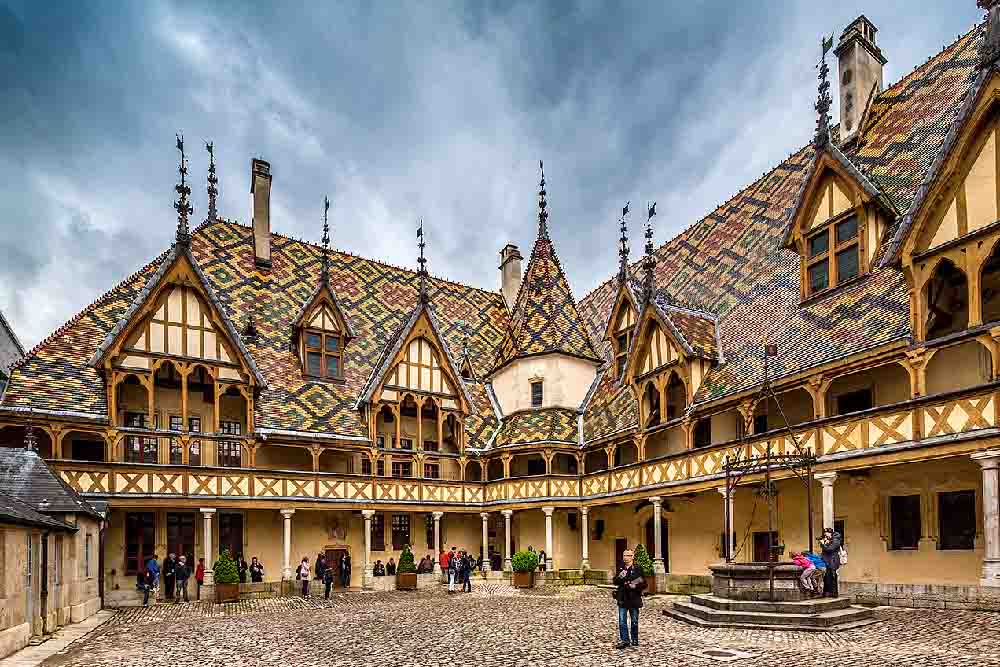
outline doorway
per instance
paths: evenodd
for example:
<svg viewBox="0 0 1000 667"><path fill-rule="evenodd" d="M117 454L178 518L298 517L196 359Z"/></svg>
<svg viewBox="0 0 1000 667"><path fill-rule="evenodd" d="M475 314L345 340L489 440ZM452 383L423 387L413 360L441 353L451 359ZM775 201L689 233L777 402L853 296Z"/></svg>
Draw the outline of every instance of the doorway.
<svg viewBox="0 0 1000 667"><path fill-rule="evenodd" d="M669 562L668 533L668 524L667 519L661 517L661 552L665 571L670 572ZM645 545L651 559L655 558L655 529L653 516L646 521L645 528Z"/></svg>
<svg viewBox="0 0 1000 667"><path fill-rule="evenodd" d="M753 562L770 562L768 551L769 543L768 532L753 532ZM778 533L779 532L775 531L770 534L770 546L777 547L780 543Z"/></svg>
<svg viewBox="0 0 1000 667"><path fill-rule="evenodd" d="M616 567L615 574L621 571L624 567L623 553L628 549L628 540L625 538L616 538L615 543L615 549Z"/></svg>
<svg viewBox="0 0 1000 667"><path fill-rule="evenodd" d="M243 515L236 513L219 514L219 553L227 549L234 560L238 557L243 555Z"/></svg>
<svg viewBox="0 0 1000 667"><path fill-rule="evenodd" d="M341 581L341 559L348 554L347 548L326 548L325 553L327 567L332 569L333 573L333 588L342 588Z"/></svg>

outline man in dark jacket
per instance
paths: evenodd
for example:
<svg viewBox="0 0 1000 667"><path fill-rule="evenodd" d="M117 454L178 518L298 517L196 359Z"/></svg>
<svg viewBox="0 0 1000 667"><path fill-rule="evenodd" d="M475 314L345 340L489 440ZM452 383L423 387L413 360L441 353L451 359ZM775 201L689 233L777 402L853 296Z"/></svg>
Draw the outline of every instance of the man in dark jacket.
<svg viewBox="0 0 1000 667"><path fill-rule="evenodd" d="M396 576L396 564L393 558L390 558L386 567L386 572L387 576Z"/></svg>
<svg viewBox="0 0 1000 667"><path fill-rule="evenodd" d="M824 597L839 597L837 569L841 566L840 557L840 551L842 544L842 538L840 533L834 531L832 527L826 527L819 541L822 551L822 557L827 566L824 578Z"/></svg>
<svg viewBox="0 0 1000 667"><path fill-rule="evenodd" d="M163 561L162 572L164 583L164 599L173 599L174 595L175 581L175 572L176 562L174 553L169 553L167 558Z"/></svg>
<svg viewBox="0 0 1000 667"><path fill-rule="evenodd" d="M463 592L472 593L471 578L471 574L474 567L474 562L471 555L463 551L461 562L462 572Z"/></svg>
<svg viewBox="0 0 1000 667"><path fill-rule="evenodd" d="M175 566L176 588L176 593L175 602L179 602L182 596L184 602L189 602L187 587L188 581L191 575L191 571L186 562L186 556L180 555Z"/></svg>
<svg viewBox="0 0 1000 667"><path fill-rule="evenodd" d="M456 581L457 583L460 575L460 555L456 552L456 548L452 547L451 553L447 555L448 592L453 594Z"/></svg>
<svg viewBox="0 0 1000 667"><path fill-rule="evenodd" d="M351 578L351 560L349 555L345 554L342 558L340 571L342 587L347 588L350 586Z"/></svg>
<svg viewBox="0 0 1000 667"><path fill-rule="evenodd" d="M639 643L638 632L638 625L639 609L643 606L642 591L646 586L645 579L640 568L633 563L634 551L626 550L623 554L624 568L612 579L616 587L615 596L618 605L619 641L615 648L622 649L632 646L638 647ZM628 622L631 618L631 632L630 634Z"/></svg>
<svg viewBox="0 0 1000 667"><path fill-rule="evenodd" d="M328 564L323 571L323 582L325 586L325 600L330 598L331 589L334 581L334 567Z"/></svg>

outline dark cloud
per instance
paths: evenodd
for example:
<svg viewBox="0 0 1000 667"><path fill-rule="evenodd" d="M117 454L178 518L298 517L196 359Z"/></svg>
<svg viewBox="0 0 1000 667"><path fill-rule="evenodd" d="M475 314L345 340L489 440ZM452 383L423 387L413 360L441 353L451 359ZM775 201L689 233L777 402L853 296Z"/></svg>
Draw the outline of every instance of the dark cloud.
<svg viewBox="0 0 1000 667"><path fill-rule="evenodd" d="M204 3L0 2L0 94L5 103L0 130L0 305L27 344L33 343L168 245L173 230L174 132L182 129L195 149L202 139L214 139L220 166L222 216L248 219L249 158L260 155L272 162L274 230L297 237L318 238L324 194L331 196L336 246L402 264L414 264L413 226L419 216L426 221L432 272L487 288L496 288L496 252L509 241L528 247L533 239L538 158L546 159L552 235L579 297L615 270L615 215L624 200L659 200L657 242L674 235L807 141L812 129L819 36L837 32L862 11L881 27L880 42L889 60L887 82L894 81L980 19L973 0L947 8L929 0L851 0L831 6L805 2L479 2L280 4L229 2ZM196 218L204 214L204 152L193 151Z"/></svg>

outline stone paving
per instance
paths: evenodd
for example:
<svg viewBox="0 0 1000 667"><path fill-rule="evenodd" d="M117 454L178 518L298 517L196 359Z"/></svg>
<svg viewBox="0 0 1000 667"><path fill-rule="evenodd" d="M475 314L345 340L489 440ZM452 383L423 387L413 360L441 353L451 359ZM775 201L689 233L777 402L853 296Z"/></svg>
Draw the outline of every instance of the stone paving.
<svg viewBox="0 0 1000 667"><path fill-rule="evenodd" d="M123 610L93 634L43 663L50 666L148 666L297 665L306 666L374 665L507 667L511 665L670 665L674 666L831 664L861 666L1000 666L1000 614L973 611L881 608L876 613L882 622L859 630L833 634L699 629L664 617L661 612L669 598L650 599L641 616L641 647L619 651L614 648L616 610L607 590L587 587L518 591L503 584L485 584L470 594L452 594L436 589L408 592L336 594L332 600L291 598L248 601L231 605L195 603ZM738 652L734 661L722 661L724 652Z"/></svg>

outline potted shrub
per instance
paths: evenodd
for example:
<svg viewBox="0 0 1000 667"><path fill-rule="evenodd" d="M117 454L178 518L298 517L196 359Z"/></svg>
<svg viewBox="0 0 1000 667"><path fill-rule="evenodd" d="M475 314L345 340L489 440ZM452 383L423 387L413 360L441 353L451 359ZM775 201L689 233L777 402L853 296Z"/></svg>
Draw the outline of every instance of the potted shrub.
<svg viewBox="0 0 1000 667"><path fill-rule="evenodd" d="M538 555L532 551L520 550L514 554L511 561L513 573L512 577L513 585L518 588L531 588L534 584L534 574L538 566Z"/></svg>
<svg viewBox="0 0 1000 667"><path fill-rule="evenodd" d="M652 561L644 545L640 543L636 547L634 551L634 563L641 570L646 582L645 594L652 594L656 592L656 582L654 574Z"/></svg>
<svg viewBox="0 0 1000 667"><path fill-rule="evenodd" d="M404 545L397 567L396 584L397 590L415 590L417 587L417 576L413 553L408 545Z"/></svg>
<svg viewBox="0 0 1000 667"><path fill-rule="evenodd" d="M214 566L214 581L217 603L239 601L240 594L239 585L239 576L236 564L230 554L227 548L220 555Z"/></svg>

